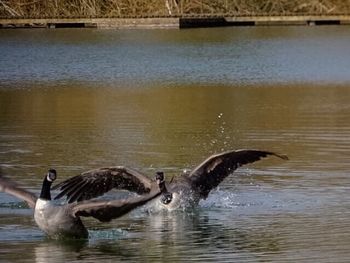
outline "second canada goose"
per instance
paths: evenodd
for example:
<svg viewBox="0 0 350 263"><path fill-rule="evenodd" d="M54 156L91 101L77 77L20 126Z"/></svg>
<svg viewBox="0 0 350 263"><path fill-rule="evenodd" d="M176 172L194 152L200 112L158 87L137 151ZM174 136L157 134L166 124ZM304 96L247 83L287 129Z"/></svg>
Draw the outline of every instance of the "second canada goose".
<svg viewBox="0 0 350 263"><path fill-rule="evenodd" d="M88 217L93 217L102 222L106 222L119 217L129 212L135 208L144 204L159 195L165 184L160 182L162 185L154 184L151 190L148 194L140 197L117 200L95 200L71 203L60 205L52 201L50 191L51 185L57 176L55 169L50 169L45 177L43 181L41 192L39 198L32 193L20 187L8 178L3 176L0 169L0 192L4 192L23 200L27 203L30 208L34 209L34 218L39 228L45 232L49 236L53 238L67 237L70 238L88 238L88 232L80 218L81 216ZM98 191L98 185L95 190Z"/></svg>
<svg viewBox="0 0 350 263"><path fill-rule="evenodd" d="M126 190L140 194L148 194L156 182L165 184L161 195L157 203L158 207L172 210L179 207L196 205L202 199L206 199L211 190L218 186L224 179L240 166L257 161L264 157L271 155L287 160L288 156L276 154L272 152L255 150L233 150L210 156L200 164L191 172L186 172L172 179L169 183L165 183L163 172L157 172L155 181L137 171L129 168L120 166L96 169L71 178L53 187L61 191L56 198L60 198L66 196L69 202L87 200L91 198L99 196L113 188Z"/></svg>

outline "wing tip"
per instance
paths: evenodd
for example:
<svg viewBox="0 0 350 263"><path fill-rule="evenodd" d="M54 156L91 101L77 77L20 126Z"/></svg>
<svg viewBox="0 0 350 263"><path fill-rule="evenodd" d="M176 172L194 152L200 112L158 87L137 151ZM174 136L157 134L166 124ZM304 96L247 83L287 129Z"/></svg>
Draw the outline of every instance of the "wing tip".
<svg viewBox="0 0 350 263"><path fill-rule="evenodd" d="M268 155L273 155L281 159L285 160L289 160L289 158L286 154L282 154L269 151L256 150L246 149L240 149L238 150L234 150L237 152L246 151L250 151L257 152L266 156L262 156L265 157Z"/></svg>
<svg viewBox="0 0 350 263"><path fill-rule="evenodd" d="M285 154L281 154L277 155L277 156L284 160L289 160L289 157Z"/></svg>
<svg viewBox="0 0 350 263"><path fill-rule="evenodd" d="M289 158L286 154L282 154L271 152L268 154L273 155L281 159L285 160L289 160Z"/></svg>

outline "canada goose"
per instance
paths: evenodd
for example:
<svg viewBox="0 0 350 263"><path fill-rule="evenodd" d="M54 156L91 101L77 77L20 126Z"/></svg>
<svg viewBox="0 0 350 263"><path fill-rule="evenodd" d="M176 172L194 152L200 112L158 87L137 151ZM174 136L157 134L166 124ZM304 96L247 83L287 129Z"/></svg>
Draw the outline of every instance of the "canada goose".
<svg viewBox="0 0 350 263"><path fill-rule="evenodd" d="M156 181L164 185L162 193L157 203L163 208L171 210L181 207L191 206L198 204L199 200L207 198L211 190L218 186L223 180L226 177L239 167L243 165L257 161L269 155L273 155L282 159L287 160L288 156L276 154L272 152L255 150L235 150L213 155L200 164L191 172L185 172L168 183L164 183L164 176L163 172L157 172L156 177ZM126 167L118 166L116 167L102 168L86 172L62 182L53 188L61 190L56 198L67 197L69 203L86 200L99 196L113 188L122 189L134 192L138 194L144 194L149 193L155 183L155 181L135 170Z"/></svg>
<svg viewBox="0 0 350 263"><path fill-rule="evenodd" d="M91 216L102 222L106 222L119 217L129 212L135 208L144 204L159 195L163 186L155 183L148 192L148 194L140 197L118 200L96 200L79 202L64 204L58 204L51 201L51 196L50 189L53 182L56 178L56 170L50 169L45 177L43 181L41 192L39 198L32 193L20 187L8 178L3 176L0 170L0 191L7 193L25 201L30 208L34 209L34 217L35 221L41 230L45 232L49 236L53 238L65 237L72 238L88 238L88 232L80 218L82 216L87 217ZM95 186L97 192L102 186ZM105 188L101 195L106 192Z"/></svg>

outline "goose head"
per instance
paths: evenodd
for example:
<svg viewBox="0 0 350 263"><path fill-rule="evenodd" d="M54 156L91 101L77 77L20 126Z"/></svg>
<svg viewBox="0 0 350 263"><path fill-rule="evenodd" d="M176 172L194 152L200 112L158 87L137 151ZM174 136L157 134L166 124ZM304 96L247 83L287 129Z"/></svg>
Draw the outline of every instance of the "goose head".
<svg viewBox="0 0 350 263"><path fill-rule="evenodd" d="M165 183L164 174L162 171L157 171L156 174L155 178L158 185L164 187L165 187Z"/></svg>
<svg viewBox="0 0 350 263"><path fill-rule="evenodd" d="M47 200L51 200L51 187L52 183L56 180L57 176L57 173L55 169L49 169L47 174L45 175L42 186L40 197L40 199Z"/></svg>
<svg viewBox="0 0 350 263"><path fill-rule="evenodd" d="M167 205L172 201L173 197L172 193L170 193L167 189L166 185L165 184L164 174L162 171L158 171L156 174L156 181L159 186L160 190L161 190L162 194L160 198L160 202L165 205Z"/></svg>
<svg viewBox="0 0 350 263"><path fill-rule="evenodd" d="M57 177L57 173L56 170L51 168L50 170L49 168L46 178L49 182L51 182L55 181Z"/></svg>

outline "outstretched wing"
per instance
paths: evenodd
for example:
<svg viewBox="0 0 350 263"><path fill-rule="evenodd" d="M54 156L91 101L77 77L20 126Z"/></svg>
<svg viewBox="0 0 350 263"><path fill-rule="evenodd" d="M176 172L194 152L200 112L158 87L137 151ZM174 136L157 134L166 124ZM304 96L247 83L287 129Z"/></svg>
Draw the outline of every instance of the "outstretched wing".
<svg viewBox="0 0 350 263"><path fill-rule="evenodd" d="M119 200L105 201L85 201L75 204L72 209L72 214L76 216L93 217L97 219L102 222L107 222L111 220L122 216L134 209L138 207L143 205L154 198L160 195L161 191L159 189L155 191L152 190L149 194L134 198L123 199Z"/></svg>
<svg viewBox="0 0 350 263"><path fill-rule="evenodd" d="M20 187L14 182L7 178L3 176L1 169L0 170L0 192L4 192L11 195L23 200L27 203L30 208L34 209L35 207L36 202L37 198L34 194Z"/></svg>
<svg viewBox="0 0 350 263"><path fill-rule="evenodd" d="M115 167L100 168L86 172L66 180L53 187L52 189L58 189L62 191L54 198L57 199L66 196L69 203L76 201L88 200L102 195L114 188L117 189L129 190L138 194L145 194L150 192L152 185L152 180L138 172L126 167L119 166Z"/></svg>
<svg viewBox="0 0 350 263"><path fill-rule="evenodd" d="M260 160L260 159L269 155L273 155L287 161L288 157L284 155L280 155L272 152L255 150L237 150L235 151L230 151L211 156L198 166L188 175L184 175L189 179L192 186L199 191L199 193L202 198L206 198L211 190L219 185L220 182L240 166Z"/></svg>

